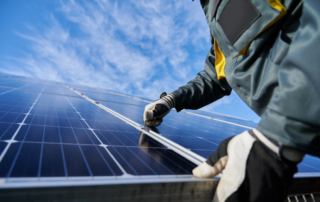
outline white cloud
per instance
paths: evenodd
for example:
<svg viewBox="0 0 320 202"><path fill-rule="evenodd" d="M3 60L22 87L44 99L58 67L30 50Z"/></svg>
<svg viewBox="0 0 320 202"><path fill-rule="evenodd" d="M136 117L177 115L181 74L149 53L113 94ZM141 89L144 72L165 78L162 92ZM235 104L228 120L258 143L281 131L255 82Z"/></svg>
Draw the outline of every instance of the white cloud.
<svg viewBox="0 0 320 202"><path fill-rule="evenodd" d="M7 73L29 76L39 78L99 87L154 98L158 97L160 93L165 91L170 92L194 78L197 72L203 69L204 59L210 43L209 32L204 15L199 2L185 1L166 1L162 0L146 1L111 1L106 0L81 2L71 0L66 2L62 1L58 13L51 13L46 27L35 27L29 25L30 33L19 33L17 34L32 44L26 52L24 57L10 57L0 71ZM61 18L68 23L61 22Z"/></svg>

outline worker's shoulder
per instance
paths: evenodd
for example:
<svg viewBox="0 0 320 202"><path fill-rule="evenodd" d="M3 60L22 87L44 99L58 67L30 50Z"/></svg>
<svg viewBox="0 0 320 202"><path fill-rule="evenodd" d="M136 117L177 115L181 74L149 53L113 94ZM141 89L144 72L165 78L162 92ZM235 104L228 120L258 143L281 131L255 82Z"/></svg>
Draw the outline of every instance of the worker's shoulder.
<svg viewBox="0 0 320 202"><path fill-rule="evenodd" d="M244 0L204 0L200 2L203 9L210 29L211 34L219 46L224 55L233 58L245 54L247 49L252 42L259 37L262 38L261 42L264 43L272 35L277 35L280 31L286 15L288 16L292 10L293 1L283 1L282 3L279 1L266 1Z"/></svg>

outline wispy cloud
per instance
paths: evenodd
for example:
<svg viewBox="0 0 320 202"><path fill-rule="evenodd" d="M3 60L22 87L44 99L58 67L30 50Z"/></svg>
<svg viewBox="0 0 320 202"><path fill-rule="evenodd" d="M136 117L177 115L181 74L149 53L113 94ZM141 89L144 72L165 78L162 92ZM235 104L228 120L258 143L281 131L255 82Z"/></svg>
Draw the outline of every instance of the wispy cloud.
<svg viewBox="0 0 320 202"><path fill-rule="evenodd" d="M16 33L21 37L28 41L31 45L23 57L9 57L7 62L0 69L3 72L59 81L93 86L155 98L163 91L170 92L194 78L197 72L203 70L204 59L209 48L209 32L203 12L198 2L184 1L167 1L159 0L149 1L145 0L137 1L113 1L103 0L81 2L71 0L61 2L58 8L59 12L51 13L46 27L36 27L29 25L30 33Z"/></svg>

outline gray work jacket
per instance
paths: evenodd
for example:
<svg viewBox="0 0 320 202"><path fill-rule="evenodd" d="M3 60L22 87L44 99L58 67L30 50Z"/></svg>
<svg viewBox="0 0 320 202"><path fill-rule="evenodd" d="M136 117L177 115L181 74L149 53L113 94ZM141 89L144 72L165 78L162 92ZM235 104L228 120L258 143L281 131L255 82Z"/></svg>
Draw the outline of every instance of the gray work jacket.
<svg viewBox="0 0 320 202"><path fill-rule="evenodd" d="M173 92L176 100L176 107L177 111L184 109L198 109L219 99L226 95L230 95L232 88L247 105L262 118L256 128L266 136L287 146L292 147L309 154L320 156L320 13L320 0L314 0L305 1L283 0L202 0L201 4L207 20L214 43L213 47L209 52L205 62L205 69L198 73L195 79Z"/></svg>

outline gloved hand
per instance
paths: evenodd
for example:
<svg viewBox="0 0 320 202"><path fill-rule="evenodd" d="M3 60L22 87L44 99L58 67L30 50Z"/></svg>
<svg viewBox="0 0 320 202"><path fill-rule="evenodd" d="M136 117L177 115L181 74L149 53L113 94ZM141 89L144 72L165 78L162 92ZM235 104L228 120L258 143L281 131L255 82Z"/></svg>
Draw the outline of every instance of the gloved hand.
<svg viewBox="0 0 320 202"><path fill-rule="evenodd" d="M215 152L209 156L208 160L197 167L193 170L193 174L197 177L204 178L210 178L215 176L222 172L222 176L217 187L213 201L226 201L230 202L251 201L274 201L272 202L283 201L287 196L288 187L291 183L293 176L297 171L297 164L303 159L304 154L296 150L286 147L282 147L277 143L268 139L256 129L252 131L246 131L239 135L227 139L221 142L219 146Z"/></svg>
<svg viewBox="0 0 320 202"><path fill-rule="evenodd" d="M147 126L151 127L155 127L159 126L162 122L163 121L163 117L169 113L171 109L175 107L175 102L174 95L172 94L168 94L170 95L161 96L161 98L152 103L148 104L145 108L143 116L143 120Z"/></svg>

